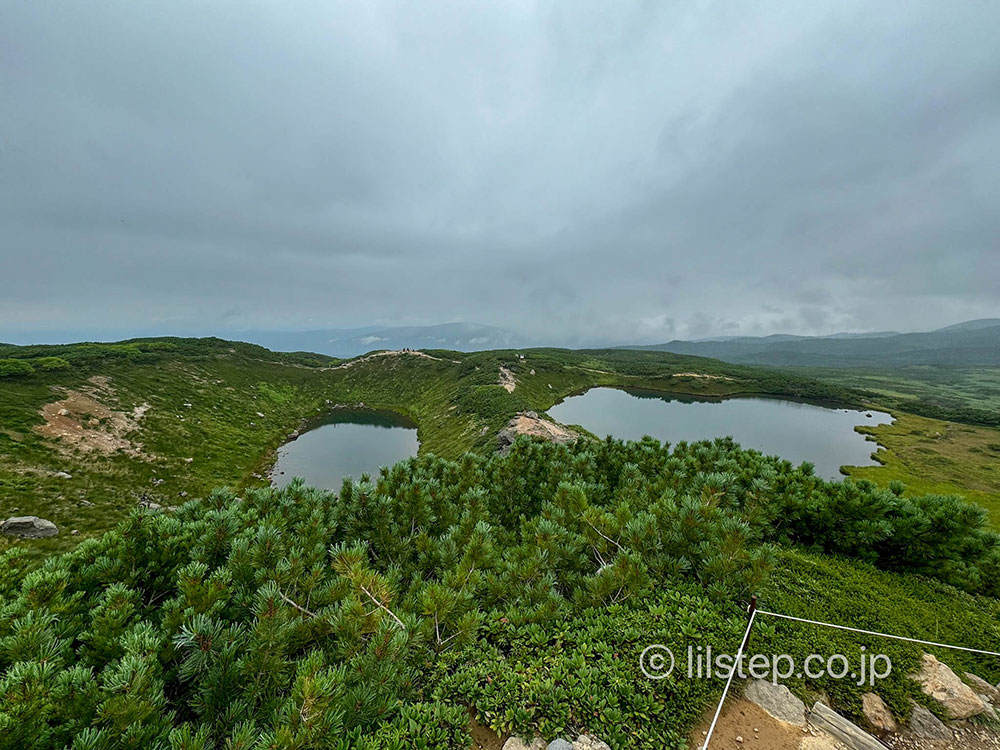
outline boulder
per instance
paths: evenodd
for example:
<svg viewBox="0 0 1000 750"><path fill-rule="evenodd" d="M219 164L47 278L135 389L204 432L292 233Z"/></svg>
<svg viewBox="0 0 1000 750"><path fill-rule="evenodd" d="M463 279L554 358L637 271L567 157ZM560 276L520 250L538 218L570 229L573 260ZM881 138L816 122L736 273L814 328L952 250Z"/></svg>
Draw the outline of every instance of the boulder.
<svg viewBox="0 0 1000 750"><path fill-rule="evenodd" d="M546 750L573 750L573 745L566 740L561 738L552 741L547 745Z"/></svg>
<svg viewBox="0 0 1000 750"><path fill-rule="evenodd" d="M591 736L583 734L576 741L572 743L573 750L610 750L610 746L601 740Z"/></svg>
<svg viewBox="0 0 1000 750"><path fill-rule="evenodd" d="M995 706L1000 706L1000 690L976 675L968 672L964 673L965 680L973 689L978 695L983 696L991 703Z"/></svg>
<svg viewBox="0 0 1000 750"><path fill-rule="evenodd" d="M6 535L30 539L50 537L58 534L58 527L51 521L34 516L10 517L0 525L0 532Z"/></svg>
<svg viewBox="0 0 1000 750"><path fill-rule="evenodd" d="M825 705L817 701L813 706L809 715L809 723L814 727L828 734L851 750L886 750L886 746L878 740L849 721Z"/></svg>
<svg viewBox="0 0 1000 750"><path fill-rule="evenodd" d="M58 478L67 479L71 479L72 475L64 471L58 471L53 474L53 477Z"/></svg>
<svg viewBox="0 0 1000 750"><path fill-rule="evenodd" d="M519 737L512 736L504 744L502 750L545 750L546 744L541 738L535 738L529 742Z"/></svg>
<svg viewBox="0 0 1000 750"><path fill-rule="evenodd" d="M805 704L791 693L787 687L764 680L752 680L744 691L744 697L761 708L771 716L781 721L801 727L806 726L806 715Z"/></svg>
<svg viewBox="0 0 1000 750"><path fill-rule="evenodd" d="M866 719L872 727L881 732L889 733L898 731L898 726L892 714L884 702L877 694L869 692L862 695L862 712Z"/></svg>
<svg viewBox="0 0 1000 750"><path fill-rule="evenodd" d="M935 715L923 706L913 704L911 715L907 727L908 732L919 739L934 740L953 740L953 734Z"/></svg>
<svg viewBox="0 0 1000 750"><path fill-rule="evenodd" d="M932 698L943 706L949 718L958 720L967 719L985 712L986 704L971 688L961 681L951 669L930 654L925 653L922 657L921 669L917 674L912 676L921 686L924 693Z"/></svg>

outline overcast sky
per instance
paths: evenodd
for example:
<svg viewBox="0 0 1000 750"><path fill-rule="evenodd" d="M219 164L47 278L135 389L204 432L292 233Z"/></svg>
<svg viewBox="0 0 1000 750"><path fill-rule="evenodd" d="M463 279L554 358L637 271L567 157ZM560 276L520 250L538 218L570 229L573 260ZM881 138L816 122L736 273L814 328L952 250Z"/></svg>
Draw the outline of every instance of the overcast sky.
<svg viewBox="0 0 1000 750"><path fill-rule="evenodd" d="M557 341L654 341L721 334L931 328L971 318L1000 316L1000 2L877 2L617 2L239 1L51 2L4 0L0 8L0 340L29 339L39 331L223 333L246 328L293 329L471 321L500 325Z"/></svg>

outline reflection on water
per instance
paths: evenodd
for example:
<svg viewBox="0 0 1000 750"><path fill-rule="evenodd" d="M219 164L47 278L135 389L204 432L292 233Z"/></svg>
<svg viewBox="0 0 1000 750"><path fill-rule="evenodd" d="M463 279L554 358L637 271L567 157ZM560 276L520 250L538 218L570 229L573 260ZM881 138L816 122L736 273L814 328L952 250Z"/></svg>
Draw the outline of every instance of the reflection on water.
<svg viewBox="0 0 1000 750"><path fill-rule="evenodd" d="M621 439L637 440L647 435L672 443L731 436L743 447L782 457L796 464L807 461L815 465L817 475L830 479L840 479L840 465L866 466L876 463L869 456L878 447L853 429L857 425L874 425L892 422L891 415L883 412L849 410L775 398L749 397L709 400L644 391L629 391L607 388L594 388L581 395L569 397L549 410L548 414L561 423L579 425L601 437L609 434Z"/></svg>
<svg viewBox="0 0 1000 750"><path fill-rule="evenodd" d="M406 418L396 414L366 410L338 410L325 421L279 449L278 456L272 475L275 486L284 487L295 477L302 477L308 485L339 491L344 477L350 476L357 481L364 472L374 476L379 468L416 455L418 448L416 424Z"/></svg>

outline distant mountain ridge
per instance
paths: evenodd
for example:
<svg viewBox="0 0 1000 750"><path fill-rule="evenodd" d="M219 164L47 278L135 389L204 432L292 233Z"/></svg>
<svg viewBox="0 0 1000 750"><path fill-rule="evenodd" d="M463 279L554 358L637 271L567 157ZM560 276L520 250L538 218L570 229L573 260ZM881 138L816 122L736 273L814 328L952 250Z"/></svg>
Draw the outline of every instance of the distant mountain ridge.
<svg viewBox="0 0 1000 750"><path fill-rule="evenodd" d="M346 358L381 349L448 349L458 351L473 351L522 347L528 344L525 340L513 332L500 328L481 324L460 322L426 326L371 326L359 328L304 331L246 331L226 335L263 346L274 351L306 351Z"/></svg>
<svg viewBox="0 0 1000 750"><path fill-rule="evenodd" d="M795 336L778 334L764 337L738 337L692 341L675 340L664 344L624 347L629 349L662 351L680 354L710 357L733 363L784 366L839 367L868 367L913 365L917 364L940 365L1000 366L1000 318L968 321L932 331L919 333L876 332L872 333L841 333L828 336Z"/></svg>

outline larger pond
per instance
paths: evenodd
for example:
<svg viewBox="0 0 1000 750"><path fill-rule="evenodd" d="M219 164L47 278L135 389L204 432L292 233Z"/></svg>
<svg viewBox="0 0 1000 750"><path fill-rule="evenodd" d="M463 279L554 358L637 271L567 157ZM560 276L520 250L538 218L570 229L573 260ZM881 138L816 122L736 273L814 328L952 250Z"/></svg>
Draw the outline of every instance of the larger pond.
<svg viewBox="0 0 1000 750"><path fill-rule="evenodd" d="M833 408L795 401L760 397L737 397L719 400L704 400L649 392L594 388L581 395L569 397L549 410L548 414L560 423L578 425L599 436L611 435L619 439L638 440L646 435L672 443L731 436L743 447L782 457L797 465L806 460L814 465L816 474L827 479L841 479L840 467L874 465L871 454L877 447L854 429L856 425L888 424L893 419L888 413Z"/></svg>
<svg viewBox="0 0 1000 750"><path fill-rule="evenodd" d="M284 487L296 477L302 477L307 485L338 491L345 477L349 476L356 480L366 473L374 477L381 466L388 466L417 454L418 445L416 425L402 416L368 410L337 410L321 424L310 429L291 442L279 448L277 460L272 473L274 486Z"/></svg>

